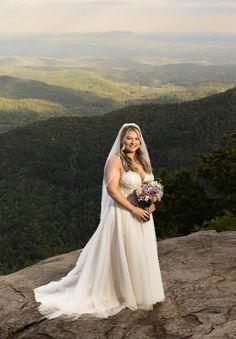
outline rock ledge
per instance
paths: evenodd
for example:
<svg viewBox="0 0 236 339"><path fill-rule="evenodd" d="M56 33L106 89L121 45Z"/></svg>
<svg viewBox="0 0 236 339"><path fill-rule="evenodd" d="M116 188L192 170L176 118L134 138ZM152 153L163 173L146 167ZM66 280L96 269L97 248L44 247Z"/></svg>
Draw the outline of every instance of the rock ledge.
<svg viewBox="0 0 236 339"><path fill-rule="evenodd" d="M138 310L134 312L128 309L124 309L116 315L107 319L100 319L85 315L74 321L61 319L46 320L37 312L37 304L34 300L32 288L60 278L66 274L74 265L81 251L79 250L48 259L9 275L0 277L0 339L13 338L35 339L40 338L62 339L107 338L113 339L126 338L135 338L146 339L150 338L167 339L190 338L197 339L236 338L236 232L222 232L208 231L194 233L184 237L166 239L158 242L158 250L166 298L165 302L156 304L152 311Z"/></svg>

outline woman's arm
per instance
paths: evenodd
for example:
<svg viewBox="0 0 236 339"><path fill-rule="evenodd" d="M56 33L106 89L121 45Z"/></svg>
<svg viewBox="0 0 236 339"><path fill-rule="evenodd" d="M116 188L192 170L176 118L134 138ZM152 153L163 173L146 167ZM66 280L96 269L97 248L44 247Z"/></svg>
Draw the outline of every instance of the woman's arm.
<svg viewBox="0 0 236 339"><path fill-rule="evenodd" d="M149 212L143 209L133 205L120 191L120 186L121 168L121 162L120 157L116 156L112 158L112 159L108 165L106 171L105 175L105 179L107 184L107 191L110 196L119 204L123 207L127 209L132 213L138 218L140 218L144 220L149 217Z"/></svg>

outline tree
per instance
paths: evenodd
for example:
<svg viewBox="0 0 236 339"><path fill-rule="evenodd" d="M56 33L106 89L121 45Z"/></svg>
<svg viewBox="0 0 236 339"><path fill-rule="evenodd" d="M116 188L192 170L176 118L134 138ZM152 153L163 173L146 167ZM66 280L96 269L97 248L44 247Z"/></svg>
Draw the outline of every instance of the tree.
<svg viewBox="0 0 236 339"><path fill-rule="evenodd" d="M205 155L202 155L202 163L198 169L198 175L205 183L213 201L213 208L215 211L215 217L205 221L202 226L196 226L194 230L207 229L214 229L218 231L236 230L236 214L235 216L236 197L236 132L222 136L226 144L222 147L215 147L212 151Z"/></svg>
<svg viewBox="0 0 236 339"><path fill-rule="evenodd" d="M203 182L205 182L207 188L214 201L214 207L216 215L220 215L224 214L224 210L226 209L230 211L234 209L236 201L236 133L232 133L222 136L226 144L222 147L216 147L210 152L202 156L202 163L199 167L197 172L200 179L203 179Z"/></svg>
<svg viewBox="0 0 236 339"><path fill-rule="evenodd" d="M192 176L190 170L186 169L182 169L178 170L173 174L168 173L165 169L159 170L159 175L164 185L164 195L162 200L157 208L157 212L154 214L155 222L157 229L157 235L159 238L185 235L194 230L194 224L200 223L212 216L212 207L211 209L212 201L207 196L203 187L201 187L197 179Z"/></svg>

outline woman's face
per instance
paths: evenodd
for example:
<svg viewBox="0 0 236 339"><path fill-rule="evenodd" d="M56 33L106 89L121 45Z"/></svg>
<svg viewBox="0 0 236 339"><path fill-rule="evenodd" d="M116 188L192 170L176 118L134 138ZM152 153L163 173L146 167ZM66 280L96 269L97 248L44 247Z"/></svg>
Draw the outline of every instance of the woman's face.
<svg viewBox="0 0 236 339"><path fill-rule="evenodd" d="M123 140L123 144L125 147L125 152L129 153L133 153L139 148L141 143L140 138L137 132L133 130L131 130L127 132Z"/></svg>

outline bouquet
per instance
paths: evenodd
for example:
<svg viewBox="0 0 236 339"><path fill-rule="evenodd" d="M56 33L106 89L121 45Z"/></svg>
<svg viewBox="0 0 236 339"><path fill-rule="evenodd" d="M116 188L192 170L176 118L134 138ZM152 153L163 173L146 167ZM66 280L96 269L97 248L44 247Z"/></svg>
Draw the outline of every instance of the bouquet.
<svg viewBox="0 0 236 339"><path fill-rule="evenodd" d="M142 208L147 209L151 204L161 200L163 195L164 190L164 186L162 185L160 180L156 180L158 181L146 181L137 189L135 191L137 199L139 202L139 206Z"/></svg>

